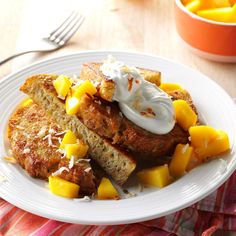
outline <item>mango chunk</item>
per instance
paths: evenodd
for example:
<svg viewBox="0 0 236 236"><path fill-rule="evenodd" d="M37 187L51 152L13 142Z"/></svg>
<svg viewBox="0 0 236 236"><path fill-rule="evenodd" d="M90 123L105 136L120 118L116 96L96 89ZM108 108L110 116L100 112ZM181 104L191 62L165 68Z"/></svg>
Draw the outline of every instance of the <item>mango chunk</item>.
<svg viewBox="0 0 236 236"><path fill-rule="evenodd" d="M220 130L218 130L216 139L210 142L205 146L195 148L195 152L199 159L203 161L208 158L211 157L213 157L223 153L229 150L230 149L230 145L228 136L224 131Z"/></svg>
<svg viewBox="0 0 236 236"><path fill-rule="evenodd" d="M53 85L58 95L62 97L63 98L65 98L68 93L69 93L72 83L69 78L63 75L59 75L55 81L53 81Z"/></svg>
<svg viewBox="0 0 236 236"><path fill-rule="evenodd" d="M187 10L189 10L191 12L195 13L200 10L201 4L200 0L196 0L189 2L186 6Z"/></svg>
<svg viewBox="0 0 236 236"><path fill-rule="evenodd" d="M70 115L73 115L77 113L79 109L80 105L80 100L76 97L67 96L66 101L66 113Z"/></svg>
<svg viewBox="0 0 236 236"><path fill-rule="evenodd" d="M185 5L191 2L192 1L194 0L182 0L183 5Z"/></svg>
<svg viewBox="0 0 236 236"><path fill-rule="evenodd" d="M152 186L162 188L169 184L171 180L171 178L169 172L168 165L162 165L164 166L159 166L146 169L142 170L136 174L140 182L146 186Z"/></svg>
<svg viewBox="0 0 236 236"><path fill-rule="evenodd" d="M166 92L177 90L182 89L182 88L179 84L175 83L163 83L160 85L160 89L161 89Z"/></svg>
<svg viewBox="0 0 236 236"><path fill-rule="evenodd" d="M176 120L179 125L185 130L187 131L190 127L195 125L197 121L198 118L196 114L187 102L183 100L175 100L173 103L173 104L175 111Z"/></svg>
<svg viewBox="0 0 236 236"><path fill-rule="evenodd" d="M116 189L108 178L103 177L97 191L97 196L99 200L107 200L118 199L120 198L119 195L118 191Z"/></svg>
<svg viewBox="0 0 236 236"><path fill-rule="evenodd" d="M233 17L233 8L231 7L226 7L224 8L219 8L203 10L197 11L197 15L199 15L199 16L207 19L216 21L221 22L231 22L231 21Z"/></svg>
<svg viewBox="0 0 236 236"><path fill-rule="evenodd" d="M189 146L189 144L178 144L176 147L171 161L169 167L170 174L175 177L179 177L185 174L187 168L191 158L193 151L193 147Z"/></svg>
<svg viewBox="0 0 236 236"><path fill-rule="evenodd" d="M28 106L29 105L33 103L33 100L29 98L28 98L24 100L23 100L20 105L22 107Z"/></svg>
<svg viewBox="0 0 236 236"><path fill-rule="evenodd" d="M87 154L88 149L88 145L87 145L81 141L77 142L79 143L71 144L69 144L65 145L65 149L67 158L70 159L71 159L72 156L77 159L82 158Z"/></svg>
<svg viewBox="0 0 236 236"><path fill-rule="evenodd" d="M93 95L97 93L97 89L96 88L89 80L86 80L76 88L73 90L72 97L77 97L75 98L80 99L83 95L87 93L88 94Z"/></svg>
<svg viewBox="0 0 236 236"><path fill-rule="evenodd" d="M68 130L65 134L63 138L59 148L62 149L64 149L67 143L68 144L72 144L76 143L77 139L77 138L74 133L70 130Z"/></svg>
<svg viewBox="0 0 236 236"><path fill-rule="evenodd" d="M191 146L196 147L204 147L208 145L208 143L216 139L218 135L217 131L213 128L209 126L204 125L201 125L197 126L193 126L189 128L189 132L191 140Z"/></svg>
<svg viewBox="0 0 236 236"><path fill-rule="evenodd" d="M229 0L232 7L236 2L236 0Z"/></svg>
<svg viewBox="0 0 236 236"><path fill-rule="evenodd" d="M74 198L78 197L79 193L80 186L74 183L72 183L56 176L49 176L49 188L50 190L53 194L68 198Z"/></svg>

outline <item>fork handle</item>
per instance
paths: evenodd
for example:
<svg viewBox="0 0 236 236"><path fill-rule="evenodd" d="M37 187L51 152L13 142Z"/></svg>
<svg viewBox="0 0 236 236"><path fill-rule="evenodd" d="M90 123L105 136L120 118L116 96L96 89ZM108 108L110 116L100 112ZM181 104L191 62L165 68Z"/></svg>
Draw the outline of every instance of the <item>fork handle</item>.
<svg viewBox="0 0 236 236"><path fill-rule="evenodd" d="M1 61L0 62L0 66L9 61L19 56L30 53L41 52L47 52L50 50L29 50L31 51L26 51L19 53L13 55Z"/></svg>

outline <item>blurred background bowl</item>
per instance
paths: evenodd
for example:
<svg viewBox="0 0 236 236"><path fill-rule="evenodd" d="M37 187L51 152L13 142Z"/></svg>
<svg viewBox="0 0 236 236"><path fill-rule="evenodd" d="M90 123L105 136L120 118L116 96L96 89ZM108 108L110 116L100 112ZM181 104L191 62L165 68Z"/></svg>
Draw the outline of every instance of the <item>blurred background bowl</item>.
<svg viewBox="0 0 236 236"><path fill-rule="evenodd" d="M175 9L176 25L178 33L187 45L193 52L202 57L210 60L223 62L236 63L236 23L225 23L209 20L202 18L187 10L182 3L181 0L175 0Z"/></svg>

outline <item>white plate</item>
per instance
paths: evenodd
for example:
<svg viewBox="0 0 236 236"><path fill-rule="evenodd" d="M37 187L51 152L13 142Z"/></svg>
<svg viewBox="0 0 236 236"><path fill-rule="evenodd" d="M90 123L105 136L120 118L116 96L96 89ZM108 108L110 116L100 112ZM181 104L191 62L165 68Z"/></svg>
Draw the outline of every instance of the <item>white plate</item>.
<svg viewBox="0 0 236 236"><path fill-rule="evenodd" d="M129 64L146 68L160 70L163 74L163 80L166 81L178 82L190 92L199 111L207 124L209 124L216 128L220 128L224 130L228 133L231 144L231 152L221 157L227 162L226 169L223 161L219 160L214 160L195 169L174 183L162 189L149 189L139 193L136 197L115 201L102 201L94 200L90 202L77 202L73 200L61 198L51 194L45 186L45 182L40 180L36 180L28 176L19 166L0 161L0 174L6 177L7 181L1 183L0 188L0 196L11 203L25 210L41 216L67 222L86 224L121 224L142 221L166 215L186 207L200 200L209 194L222 184L233 172L236 168L235 148L236 144L235 140L236 126L236 112L234 103L228 95L219 86L202 74L190 68L162 58L154 56L135 53L106 51L89 51L60 57L44 61L30 66L7 77L0 82L0 95L1 99L0 106L0 153L2 158L7 153L5 140L4 140L8 118L18 103L25 95L19 91L19 87L28 76L39 73L52 73L72 75L79 74L81 66L84 62L95 61L102 61L108 54L112 54L120 60L122 60Z"/></svg>

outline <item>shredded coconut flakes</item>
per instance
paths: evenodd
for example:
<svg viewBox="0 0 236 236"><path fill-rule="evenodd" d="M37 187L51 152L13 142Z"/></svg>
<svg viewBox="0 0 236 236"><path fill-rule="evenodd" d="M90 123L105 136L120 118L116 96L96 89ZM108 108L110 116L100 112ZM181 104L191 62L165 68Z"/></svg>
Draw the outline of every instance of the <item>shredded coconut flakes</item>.
<svg viewBox="0 0 236 236"><path fill-rule="evenodd" d="M69 162L69 169L72 169L75 163L75 158L72 154L70 161Z"/></svg>
<svg viewBox="0 0 236 236"><path fill-rule="evenodd" d="M85 170L83 171L88 173L91 169L91 167L89 167L85 169Z"/></svg>
<svg viewBox="0 0 236 236"><path fill-rule="evenodd" d="M24 129L24 127L17 125L16 124L16 128L22 130Z"/></svg>
<svg viewBox="0 0 236 236"><path fill-rule="evenodd" d="M52 176L54 176L61 175L63 171L65 171L69 172L69 169L66 167L62 167L60 168L56 171L53 173L52 172Z"/></svg>
<svg viewBox="0 0 236 236"><path fill-rule="evenodd" d="M24 148L23 153L24 154L26 154L30 153L30 148Z"/></svg>
<svg viewBox="0 0 236 236"><path fill-rule="evenodd" d="M82 159L78 159L77 162L77 163L84 162L90 162L91 159L86 159L80 158Z"/></svg>
<svg viewBox="0 0 236 236"><path fill-rule="evenodd" d="M0 175L0 184L6 182L7 180L6 176Z"/></svg>
<svg viewBox="0 0 236 236"><path fill-rule="evenodd" d="M189 146L189 144L187 143L182 150L182 154L186 153L187 150Z"/></svg>
<svg viewBox="0 0 236 236"><path fill-rule="evenodd" d="M75 198L74 201L85 202L90 202L92 200L89 196L85 196L82 198Z"/></svg>
<svg viewBox="0 0 236 236"><path fill-rule="evenodd" d="M59 136L64 134L68 131L66 130L61 132L55 133L55 136Z"/></svg>
<svg viewBox="0 0 236 236"><path fill-rule="evenodd" d="M62 100L65 100L65 97L61 95L58 95L57 97Z"/></svg>
<svg viewBox="0 0 236 236"><path fill-rule="evenodd" d="M45 136L47 128L46 127L42 127L38 133L37 136L41 138L44 136Z"/></svg>

